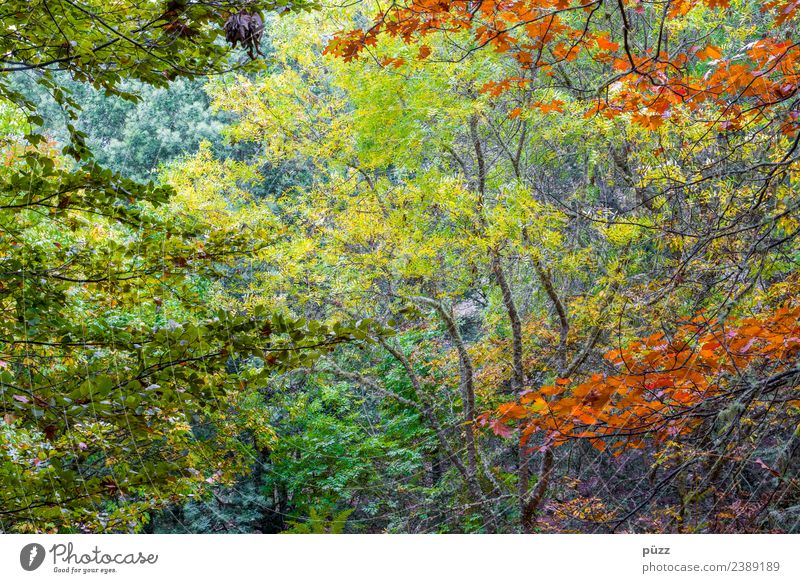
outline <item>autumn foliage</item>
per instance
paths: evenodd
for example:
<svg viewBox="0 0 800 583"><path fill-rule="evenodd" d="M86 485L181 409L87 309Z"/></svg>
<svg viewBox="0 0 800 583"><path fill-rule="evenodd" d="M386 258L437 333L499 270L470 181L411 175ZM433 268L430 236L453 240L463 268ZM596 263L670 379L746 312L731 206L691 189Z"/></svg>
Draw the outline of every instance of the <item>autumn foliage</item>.
<svg viewBox="0 0 800 583"><path fill-rule="evenodd" d="M485 413L480 420L498 435L510 438L514 424L519 426L521 443L527 444L534 433L540 431L546 436L539 448L544 449L574 440L589 440L596 449L619 455L627 448L642 448L646 437L662 442L690 432L707 416L709 402L736 398L742 383L764 384L765 389L758 399L771 399L770 391L800 374L794 364L800 351L800 306L783 306L765 317L746 319L731 327L717 321L698 317L680 324L669 336L662 332L605 354L606 359L618 372L614 374L594 374L584 382L578 383L559 377L554 384L523 392L518 400L501 405L495 412ZM747 378L754 368L773 376Z"/></svg>
<svg viewBox="0 0 800 583"><path fill-rule="evenodd" d="M654 130L666 122L680 123L697 114L703 122L727 130L737 130L748 124L778 121L786 134L796 135L799 120L796 111L772 111L797 93L800 76L800 47L782 27L791 26L797 15L798 3L790 0L767 2L760 8L764 16L752 38L723 49L706 36L680 35L688 15L701 6L714 12L730 10L730 0L678 0L670 2L651 2L644 0L564 0L482 1L412 0L380 12L368 28L341 32L328 44L327 51L346 60L358 58L373 47L381 34L399 37L409 42L431 35L466 34L471 40L463 44L465 53L485 48L512 55L525 75L504 78L486 84L483 90L495 96L513 86L528 85L533 92L555 85L571 88L586 102L585 115L601 114L610 118L628 112L636 124ZM581 85L581 71L589 68L601 74L600 81L590 85ZM533 105L545 111L559 110L558 102L539 101ZM432 51L428 47L418 58L428 58Z"/></svg>
<svg viewBox="0 0 800 583"><path fill-rule="evenodd" d="M690 0L361 0L341 6L297 1L163 2L32 3L6 0L0 62L0 304L0 532L289 532L660 533L797 532L800 527L800 200L800 0ZM263 30L234 48L220 41L236 22L262 8Z"/></svg>
<svg viewBox="0 0 800 583"><path fill-rule="evenodd" d="M778 1L740 7L740 14L729 0L676 0L672 2L583 0L464 1L412 0L381 11L366 28L339 32L325 50L349 62L379 51L381 36L397 37L408 43L431 43L431 38L446 38L453 50L420 51L419 60L457 61L481 50L491 50L514 61L514 65L484 84L479 92L499 102L511 95L506 115L514 121L529 113L562 115L568 94L586 119L626 120L633 127L659 135L701 127L718 138L719 152L708 156L692 179L682 176L665 180L669 186L657 195L673 203L676 191L689 191L718 172L739 185L744 197L743 208L757 209L780 181L786 180L800 136L800 118L794 101L800 85L800 44L793 38L800 2ZM778 309L738 321L702 315L666 323L664 330L606 353L604 365L570 378L558 378L542 386L526 385L516 398L480 415L476 421L499 437L519 439L521 456L543 454L540 479L542 493L551 472L553 447L585 442L618 458L625 452L644 449L650 440L656 452L665 448L683 456L688 445L681 440L702 426L706 433L723 418L729 401L744 409L770 408L778 389L795 386L798 373L795 365L800 347L800 308L791 301ZM724 167L752 139L764 144L768 161L732 168ZM734 19L740 27L734 36L696 27L698 19ZM735 232L735 219L724 235L703 227L689 235L701 241L695 249ZM663 142L650 152L671 165L673 153ZM534 492L526 508L530 518L541 501L541 492ZM559 309L562 333L558 350L563 354L567 334L563 309ZM781 404L796 407L798 400L783 394ZM742 189L744 175L753 181ZM652 211L652 199L642 202Z"/></svg>

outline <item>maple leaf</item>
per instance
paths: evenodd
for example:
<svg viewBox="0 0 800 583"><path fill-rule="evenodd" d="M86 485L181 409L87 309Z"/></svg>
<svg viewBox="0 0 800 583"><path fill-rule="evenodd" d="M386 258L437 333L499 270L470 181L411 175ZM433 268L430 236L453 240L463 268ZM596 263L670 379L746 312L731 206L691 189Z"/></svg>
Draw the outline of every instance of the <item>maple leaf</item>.
<svg viewBox="0 0 800 583"><path fill-rule="evenodd" d="M610 41L607 36L597 37L596 42L599 48L602 50L613 52L618 50L620 45L618 43Z"/></svg>
<svg viewBox="0 0 800 583"><path fill-rule="evenodd" d="M499 420L492 420L489 422L489 426L491 429L497 436L505 438L509 438L512 436L512 432L510 428Z"/></svg>
<svg viewBox="0 0 800 583"><path fill-rule="evenodd" d="M553 112L564 113L564 102L556 99L550 102L537 102L532 105L539 109L543 113L547 114Z"/></svg>
<svg viewBox="0 0 800 583"><path fill-rule="evenodd" d="M632 116L632 120L637 124L649 130L657 130L664 122L663 117L658 115L650 115L637 113Z"/></svg>
<svg viewBox="0 0 800 583"><path fill-rule="evenodd" d="M719 48L713 45L708 45L707 47L699 51L697 51L696 56L701 60L716 60L720 58L722 54Z"/></svg>

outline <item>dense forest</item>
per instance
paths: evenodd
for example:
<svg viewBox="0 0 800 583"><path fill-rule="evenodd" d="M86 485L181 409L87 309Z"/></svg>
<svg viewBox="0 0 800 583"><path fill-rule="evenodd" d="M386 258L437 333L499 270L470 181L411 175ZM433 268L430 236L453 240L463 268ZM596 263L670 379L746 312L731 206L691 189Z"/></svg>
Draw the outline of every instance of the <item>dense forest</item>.
<svg viewBox="0 0 800 583"><path fill-rule="evenodd" d="M343 4L288 0L2 0L0 18L0 533L800 533L800 226L800 2L793 0L366 0Z"/></svg>

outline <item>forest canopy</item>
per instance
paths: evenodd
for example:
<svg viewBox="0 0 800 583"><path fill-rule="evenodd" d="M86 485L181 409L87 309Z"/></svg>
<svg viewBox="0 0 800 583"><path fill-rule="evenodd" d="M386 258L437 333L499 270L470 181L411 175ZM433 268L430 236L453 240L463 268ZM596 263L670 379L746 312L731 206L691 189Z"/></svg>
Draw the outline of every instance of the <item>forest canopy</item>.
<svg viewBox="0 0 800 583"><path fill-rule="evenodd" d="M321 2L9 0L0 9L0 409L0 532L544 532L764 533L800 531L800 345L798 179L800 128L800 3L787 0L567 0L358 2L344 7Z"/></svg>

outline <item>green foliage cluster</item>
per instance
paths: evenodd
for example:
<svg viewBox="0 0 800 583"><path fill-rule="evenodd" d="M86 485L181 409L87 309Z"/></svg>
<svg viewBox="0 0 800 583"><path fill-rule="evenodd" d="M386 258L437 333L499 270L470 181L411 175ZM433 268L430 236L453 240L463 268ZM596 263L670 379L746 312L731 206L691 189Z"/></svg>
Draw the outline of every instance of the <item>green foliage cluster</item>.
<svg viewBox="0 0 800 583"><path fill-rule="evenodd" d="M148 511L181 499L202 496L210 486L232 480L247 469L248 448L238 437L246 421L236 414L236 391L246 382L263 382L273 370L297 367L351 335L347 326L328 327L268 312L263 307L227 312L214 304L213 288L235 277L235 260L270 243L268 231L258 215L239 221L224 204L201 216L174 197L174 189L148 181L158 156L151 148L169 147L168 157L192 150L182 143L218 130L197 127L203 104L198 84L173 87L166 100L147 103L189 117L176 134L151 140L158 114L141 109L138 125L124 101L138 100L129 88L166 87L172 78L194 79L228 67L228 47L218 41L227 14L243 8L239 3L180 2L131 4L111 8L102 2L4 3L2 16L0 102L4 164L0 168L0 298L4 315L0 328L0 400L3 410L0 456L1 529L15 531L137 531L148 521ZM118 137L126 150L141 156L111 164L125 174L104 167L91 149L98 146L111 159L116 153L107 141L115 118L136 128ZM54 116L53 104L63 111L65 132L48 133ZM19 75L32 75L39 89L25 93ZM81 101L90 105L90 122L79 129Z"/></svg>

